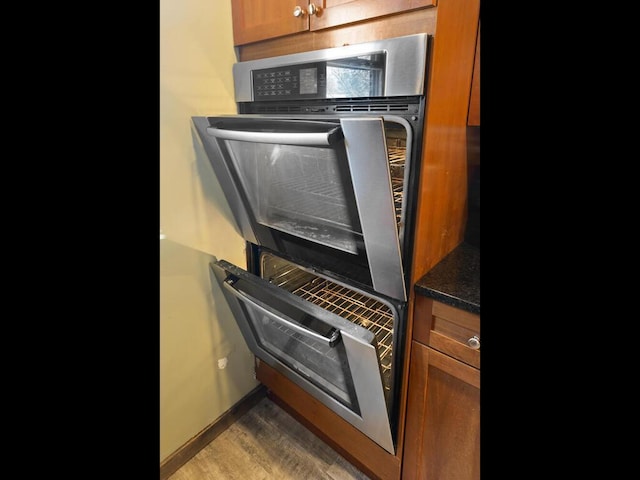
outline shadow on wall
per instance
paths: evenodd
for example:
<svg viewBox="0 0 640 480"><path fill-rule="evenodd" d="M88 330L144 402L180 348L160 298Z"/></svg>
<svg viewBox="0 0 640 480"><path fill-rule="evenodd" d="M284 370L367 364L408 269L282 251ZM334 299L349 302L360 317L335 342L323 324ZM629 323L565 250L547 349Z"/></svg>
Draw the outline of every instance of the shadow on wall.
<svg viewBox="0 0 640 480"><path fill-rule="evenodd" d="M246 344L218 285L212 285L209 276L209 264L215 258L206 253L164 238L161 242L160 269L160 389L161 461L174 452L231 408L258 385L254 375L254 359ZM226 359L222 369L219 363L222 358Z"/></svg>
<svg viewBox="0 0 640 480"><path fill-rule="evenodd" d="M220 385L216 393L216 400L223 400L229 396L225 395L222 386L230 390L232 384L237 391L226 393L235 394L247 392L247 387L253 388L258 385L254 372L254 357L245 342L241 332L221 288L209 265L208 267L208 276L211 289L208 293L211 303L211 322L210 322L213 353L214 368L218 370L225 370L226 375L225 382ZM247 378L253 380L248 383ZM210 261L216 261L215 257Z"/></svg>

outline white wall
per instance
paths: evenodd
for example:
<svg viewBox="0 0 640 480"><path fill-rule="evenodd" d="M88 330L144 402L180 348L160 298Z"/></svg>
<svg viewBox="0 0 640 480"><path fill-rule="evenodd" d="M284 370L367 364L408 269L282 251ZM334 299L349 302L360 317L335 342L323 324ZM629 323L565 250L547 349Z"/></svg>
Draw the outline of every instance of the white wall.
<svg viewBox="0 0 640 480"><path fill-rule="evenodd" d="M232 65L235 61L232 39L231 8L229 0L160 0L160 229L164 238L160 243L160 456L161 462L212 423L258 384L253 377L253 358L245 343L217 284L211 282L208 265L214 255L244 268L245 262L244 243L232 219L230 211L207 159L193 144L189 117L196 115L236 113L233 96ZM218 359L228 359L226 369L219 368Z"/></svg>

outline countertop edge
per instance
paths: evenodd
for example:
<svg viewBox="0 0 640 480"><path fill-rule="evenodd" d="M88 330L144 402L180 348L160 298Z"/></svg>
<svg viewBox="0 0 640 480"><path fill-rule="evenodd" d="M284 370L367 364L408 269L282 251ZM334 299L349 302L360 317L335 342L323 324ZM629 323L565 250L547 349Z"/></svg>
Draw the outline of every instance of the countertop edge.
<svg viewBox="0 0 640 480"><path fill-rule="evenodd" d="M462 243L446 256L417 282L414 287L416 293L433 299L448 305L462 309L475 314L480 314L480 248L466 243Z"/></svg>

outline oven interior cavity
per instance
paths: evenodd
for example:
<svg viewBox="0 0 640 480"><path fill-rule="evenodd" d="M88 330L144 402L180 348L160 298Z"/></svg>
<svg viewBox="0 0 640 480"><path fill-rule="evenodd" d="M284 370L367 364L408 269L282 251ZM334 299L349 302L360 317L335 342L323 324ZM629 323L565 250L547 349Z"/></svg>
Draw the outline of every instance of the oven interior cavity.
<svg viewBox="0 0 640 480"><path fill-rule="evenodd" d="M389 163L395 210L399 237L402 238L403 228L403 208L405 177L407 158L407 137L405 128L392 128L393 124L389 122L385 122L386 133L387 153Z"/></svg>
<svg viewBox="0 0 640 480"><path fill-rule="evenodd" d="M363 232L357 208L356 197L344 147L336 148L322 148L299 145L275 144L227 140L232 161L257 222L270 228L323 245L356 255L364 249ZM398 236L402 242L404 219L404 195L407 167L407 131L405 127L392 121L385 121L385 138Z"/></svg>
<svg viewBox="0 0 640 480"><path fill-rule="evenodd" d="M380 301L322 276L308 271L293 263L270 253L261 253L261 276L273 284L316 305L372 332L377 340L377 352L381 369L382 382L388 406L391 387L391 380L393 356L393 334L394 318L393 313L389 307Z"/></svg>

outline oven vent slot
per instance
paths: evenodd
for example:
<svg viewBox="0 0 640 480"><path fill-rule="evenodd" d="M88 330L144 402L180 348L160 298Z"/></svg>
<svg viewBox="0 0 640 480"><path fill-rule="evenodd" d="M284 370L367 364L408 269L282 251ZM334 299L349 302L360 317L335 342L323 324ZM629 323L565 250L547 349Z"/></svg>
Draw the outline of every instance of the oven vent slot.
<svg viewBox="0 0 640 480"><path fill-rule="evenodd" d="M255 113L299 113L307 110L302 108L301 106L297 106L293 105L294 106L284 105L268 105L264 106L260 106L255 109Z"/></svg>
<svg viewBox="0 0 640 480"><path fill-rule="evenodd" d="M386 112L417 113L418 106L412 103L381 101L368 103L355 101L338 100L329 102L310 102L305 104L293 102L247 102L239 104L239 113L270 114L300 114L338 112L349 112L353 113L364 112L374 113L378 112L382 113Z"/></svg>
<svg viewBox="0 0 640 480"><path fill-rule="evenodd" d="M339 112L386 112L390 111L399 112L405 112L409 111L409 104L401 104L397 105L393 104L385 104L383 105L340 105L336 106L336 111Z"/></svg>

